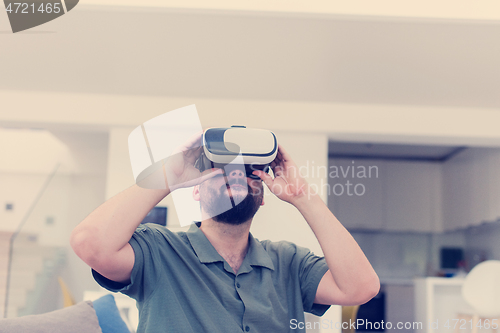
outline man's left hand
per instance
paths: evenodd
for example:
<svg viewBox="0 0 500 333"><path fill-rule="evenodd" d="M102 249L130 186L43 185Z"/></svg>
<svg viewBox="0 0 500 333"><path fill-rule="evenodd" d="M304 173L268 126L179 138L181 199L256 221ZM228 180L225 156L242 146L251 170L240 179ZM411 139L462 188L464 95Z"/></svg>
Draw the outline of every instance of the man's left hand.
<svg viewBox="0 0 500 333"><path fill-rule="evenodd" d="M309 191L307 182L300 174L299 169L290 156L281 145L278 145L278 152L276 158L270 165L274 174L274 178L266 172L255 170L252 174L259 176L267 186L272 193L282 200L295 205L298 200L306 198Z"/></svg>

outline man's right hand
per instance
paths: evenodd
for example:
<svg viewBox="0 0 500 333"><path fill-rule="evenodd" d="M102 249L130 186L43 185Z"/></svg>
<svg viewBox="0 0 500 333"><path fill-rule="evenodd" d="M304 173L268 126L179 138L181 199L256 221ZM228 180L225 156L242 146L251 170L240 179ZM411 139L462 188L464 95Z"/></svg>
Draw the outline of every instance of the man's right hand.
<svg viewBox="0 0 500 333"><path fill-rule="evenodd" d="M169 193L179 188L195 186L214 176L222 173L222 169L211 169L200 172L195 166L195 162L200 156L203 149L201 145L201 136L203 132L199 132L191 137L183 144L175 149L171 156L156 163L143 172L148 172L147 176L140 175L138 180L137 185L143 188L155 189L166 188Z"/></svg>
<svg viewBox="0 0 500 333"><path fill-rule="evenodd" d="M201 145L201 137L203 132L199 132L193 136L184 144L176 149L170 157L166 159L164 166L170 192L178 188L195 186L200 184L210 178L223 173L223 170L219 169L209 169L201 172L194 166L196 161L200 156L203 149Z"/></svg>

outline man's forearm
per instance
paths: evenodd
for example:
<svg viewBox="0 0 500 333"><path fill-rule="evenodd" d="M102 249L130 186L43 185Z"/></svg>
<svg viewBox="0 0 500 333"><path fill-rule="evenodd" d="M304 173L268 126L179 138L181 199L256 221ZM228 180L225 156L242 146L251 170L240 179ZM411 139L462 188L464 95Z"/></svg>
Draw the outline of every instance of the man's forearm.
<svg viewBox="0 0 500 333"><path fill-rule="evenodd" d="M330 211L319 196L315 195L310 198L304 197L299 200L295 204L308 223L317 238L322 249L328 266L336 284L343 293L354 297L358 297L359 293L365 291L369 294L371 290L376 290L378 287L378 277L368 260L352 236Z"/></svg>
<svg viewBox="0 0 500 333"><path fill-rule="evenodd" d="M134 185L106 201L82 221L73 231L71 237L71 243L77 254L81 257L100 255L104 256L117 252L127 244L138 226L150 210L167 195L170 194L168 190L145 189Z"/></svg>

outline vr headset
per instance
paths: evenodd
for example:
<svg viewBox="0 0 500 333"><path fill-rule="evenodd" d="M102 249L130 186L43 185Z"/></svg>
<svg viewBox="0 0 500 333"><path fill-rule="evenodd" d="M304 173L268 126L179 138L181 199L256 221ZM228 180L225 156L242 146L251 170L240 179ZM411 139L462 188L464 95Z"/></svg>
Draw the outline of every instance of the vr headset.
<svg viewBox="0 0 500 333"><path fill-rule="evenodd" d="M256 170L261 170L268 173L270 169L269 164L275 159L278 149L278 145L276 137L274 133L268 130L247 128L244 126L233 126L229 128L212 128L205 130L202 136L202 140L203 150L195 165L201 172L213 168L219 168L224 170L226 174L235 169L244 167L247 177L254 179L261 179L251 173Z"/></svg>

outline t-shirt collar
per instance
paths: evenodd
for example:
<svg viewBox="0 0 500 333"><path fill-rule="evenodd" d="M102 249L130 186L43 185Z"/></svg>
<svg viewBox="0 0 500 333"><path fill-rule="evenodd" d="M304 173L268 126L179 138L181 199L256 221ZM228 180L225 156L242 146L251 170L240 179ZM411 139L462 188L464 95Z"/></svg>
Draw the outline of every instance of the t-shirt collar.
<svg viewBox="0 0 500 333"><path fill-rule="evenodd" d="M213 246L196 224L192 224L186 234L195 252L201 263L210 263L224 261L222 257ZM251 270L251 266L262 266L274 270L274 266L270 257L262 245L255 239L251 233L249 235L249 248L246 256L238 273L244 273L244 270Z"/></svg>

